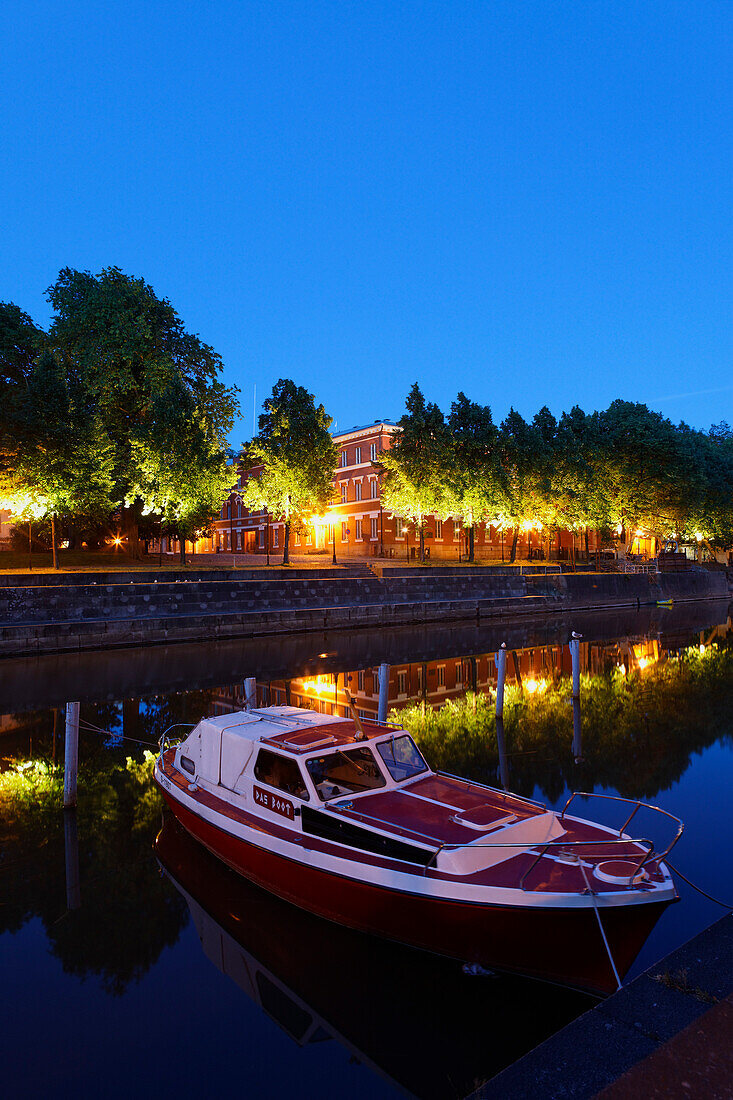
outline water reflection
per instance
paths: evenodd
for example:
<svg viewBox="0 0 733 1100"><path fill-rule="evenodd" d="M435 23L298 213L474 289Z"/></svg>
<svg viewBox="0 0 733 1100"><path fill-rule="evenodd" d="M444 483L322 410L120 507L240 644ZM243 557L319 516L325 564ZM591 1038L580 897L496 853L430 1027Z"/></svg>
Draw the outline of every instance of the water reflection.
<svg viewBox="0 0 733 1100"><path fill-rule="evenodd" d="M239 878L188 837L172 817L167 819L155 846L163 868L187 904L206 956L291 1037L300 1047L334 1038L355 1058L416 1096L428 1098L462 1097L594 1003L589 996L539 983L498 975L469 975L460 965L337 926L290 906Z"/></svg>
<svg viewBox="0 0 733 1100"><path fill-rule="evenodd" d="M0 662L4 717L0 717L0 769L33 764L14 794L0 803L1 932L9 936L35 920L43 933L33 967L40 995L46 996L49 965L59 960L67 979L95 977L102 1020L106 995L123 1002L148 970L161 972L163 949L184 943L190 903L219 927L216 936L266 982L247 988L273 1016L291 1001L313 1021L300 1036L309 1043L329 1033L393 1080L421 1095L460 1095L581 1011L575 994L506 977L468 978L453 964L387 945L329 926L327 937L309 927L314 921L227 874L194 845L177 841L169 864L187 899L160 877L150 852L160 821L160 805L140 757L168 725L195 723L202 714L242 706L247 678L255 678L258 704L287 702L343 714L346 685L366 715L379 713L380 665L389 703L416 732L432 765L562 805L570 789L594 789L653 799L689 822L675 855L680 868L715 895L733 875L730 851L712 840L728 831L728 793L733 771L729 608L691 605L530 624L435 628L161 648ZM636 966L649 965L711 922L719 911L683 888L683 903L665 912ZM79 806L74 822L60 811L59 765L63 763L63 702L81 698ZM507 641L507 697L503 722L495 721L496 650ZM572 628L581 633L581 700L572 700L568 643ZM332 941L353 985L341 984L318 968ZM411 1051L435 1048L436 1076ZM538 1031L528 1030L527 998L537 1010ZM292 951L292 942L312 943L310 955ZM352 993L363 982L364 997Z"/></svg>

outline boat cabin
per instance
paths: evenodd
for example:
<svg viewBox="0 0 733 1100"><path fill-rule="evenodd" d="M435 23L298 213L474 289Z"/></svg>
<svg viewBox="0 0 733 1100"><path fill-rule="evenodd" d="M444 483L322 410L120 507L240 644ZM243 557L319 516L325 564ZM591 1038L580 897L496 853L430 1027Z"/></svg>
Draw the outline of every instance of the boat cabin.
<svg viewBox="0 0 733 1100"><path fill-rule="evenodd" d="M362 722L363 734L352 721L284 706L268 708L266 712L251 710L203 719L176 751L176 765L195 782L202 780L246 797L255 783L305 802L317 804L395 786L428 771L428 766L410 736L400 728L367 721Z"/></svg>

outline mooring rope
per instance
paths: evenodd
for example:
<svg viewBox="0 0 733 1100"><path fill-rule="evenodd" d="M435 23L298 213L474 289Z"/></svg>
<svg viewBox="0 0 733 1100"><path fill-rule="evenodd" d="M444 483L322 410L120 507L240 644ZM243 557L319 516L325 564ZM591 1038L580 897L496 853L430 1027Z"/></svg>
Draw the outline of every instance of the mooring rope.
<svg viewBox="0 0 733 1100"><path fill-rule="evenodd" d="M703 896L729 911L733 911L733 905L727 902L722 901L708 893L694 883L688 878L665 857L664 863L677 875L681 878L691 887Z"/></svg>

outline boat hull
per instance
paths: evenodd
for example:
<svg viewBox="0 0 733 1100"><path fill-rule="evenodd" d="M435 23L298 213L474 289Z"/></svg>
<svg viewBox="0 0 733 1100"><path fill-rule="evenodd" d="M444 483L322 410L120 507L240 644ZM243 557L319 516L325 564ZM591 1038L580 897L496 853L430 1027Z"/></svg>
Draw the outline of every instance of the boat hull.
<svg viewBox="0 0 733 1100"><path fill-rule="evenodd" d="M169 808L191 836L242 876L294 905L338 924L466 962L524 974L604 995L614 991L617 985L593 908L514 907L449 900L384 887L337 874L286 857L227 832L192 811L162 787ZM618 906L602 911L603 926L620 977L629 969L668 901Z"/></svg>

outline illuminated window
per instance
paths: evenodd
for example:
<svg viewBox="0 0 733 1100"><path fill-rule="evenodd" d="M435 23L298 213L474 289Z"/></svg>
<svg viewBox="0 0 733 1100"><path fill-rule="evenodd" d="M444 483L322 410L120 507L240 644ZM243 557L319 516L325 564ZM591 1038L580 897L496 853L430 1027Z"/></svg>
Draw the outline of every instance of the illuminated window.
<svg viewBox="0 0 733 1100"><path fill-rule="evenodd" d="M347 523L342 521L341 526L341 542L347 542L348 540L347 527Z"/></svg>
<svg viewBox="0 0 733 1100"><path fill-rule="evenodd" d="M462 662L456 662L455 667L455 680L456 686L461 686L463 681L463 671Z"/></svg>
<svg viewBox="0 0 733 1100"><path fill-rule="evenodd" d="M400 517L396 517L395 524L395 537L399 539L404 537L404 520Z"/></svg>
<svg viewBox="0 0 733 1100"><path fill-rule="evenodd" d="M355 537L358 542L362 540L362 519L355 519Z"/></svg>
<svg viewBox="0 0 733 1100"><path fill-rule="evenodd" d="M442 520L436 520L436 528L435 535L436 539L442 539L443 533L442 529L443 527Z"/></svg>
<svg viewBox="0 0 733 1100"><path fill-rule="evenodd" d="M445 666L440 664L437 668L437 684L439 688L445 688Z"/></svg>
<svg viewBox="0 0 733 1100"><path fill-rule="evenodd" d="M273 530L273 547L278 549L279 543L279 528L275 527Z"/></svg>
<svg viewBox="0 0 733 1100"><path fill-rule="evenodd" d="M453 528L454 528L453 536L454 540L459 541L461 532L461 526L460 521L454 520Z"/></svg>
<svg viewBox="0 0 733 1100"><path fill-rule="evenodd" d="M378 537L378 521L376 517L372 517L370 522L371 526L371 539L375 541Z"/></svg>
<svg viewBox="0 0 733 1100"><path fill-rule="evenodd" d="M357 674L358 690L363 693L364 690L364 670L359 670Z"/></svg>
<svg viewBox="0 0 733 1100"><path fill-rule="evenodd" d="M295 546L300 546L301 544L301 536L300 532L296 532L295 535Z"/></svg>
<svg viewBox="0 0 733 1100"><path fill-rule="evenodd" d="M376 479L372 479L370 483L370 493L371 499L377 499L379 490L378 489L378 482Z"/></svg>
<svg viewBox="0 0 733 1100"><path fill-rule="evenodd" d="M341 487L341 503L344 504L348 502L348 486L346 482L342 482Z"/></svg>
<svg viewBox="0 0 733 1100"><path fill-rule="evenodd" d="M398 673L397 677L398 685L398 695L405 695L407 690L407 676L406 672L402 671Z"/></svg>
<svg viewBox="0 0 733 1100"><path fill-rule="evenodd" d="M359 502L362 498L362 480L356 480L354 486L355 490L355 494L354 499Z"/></svg>

